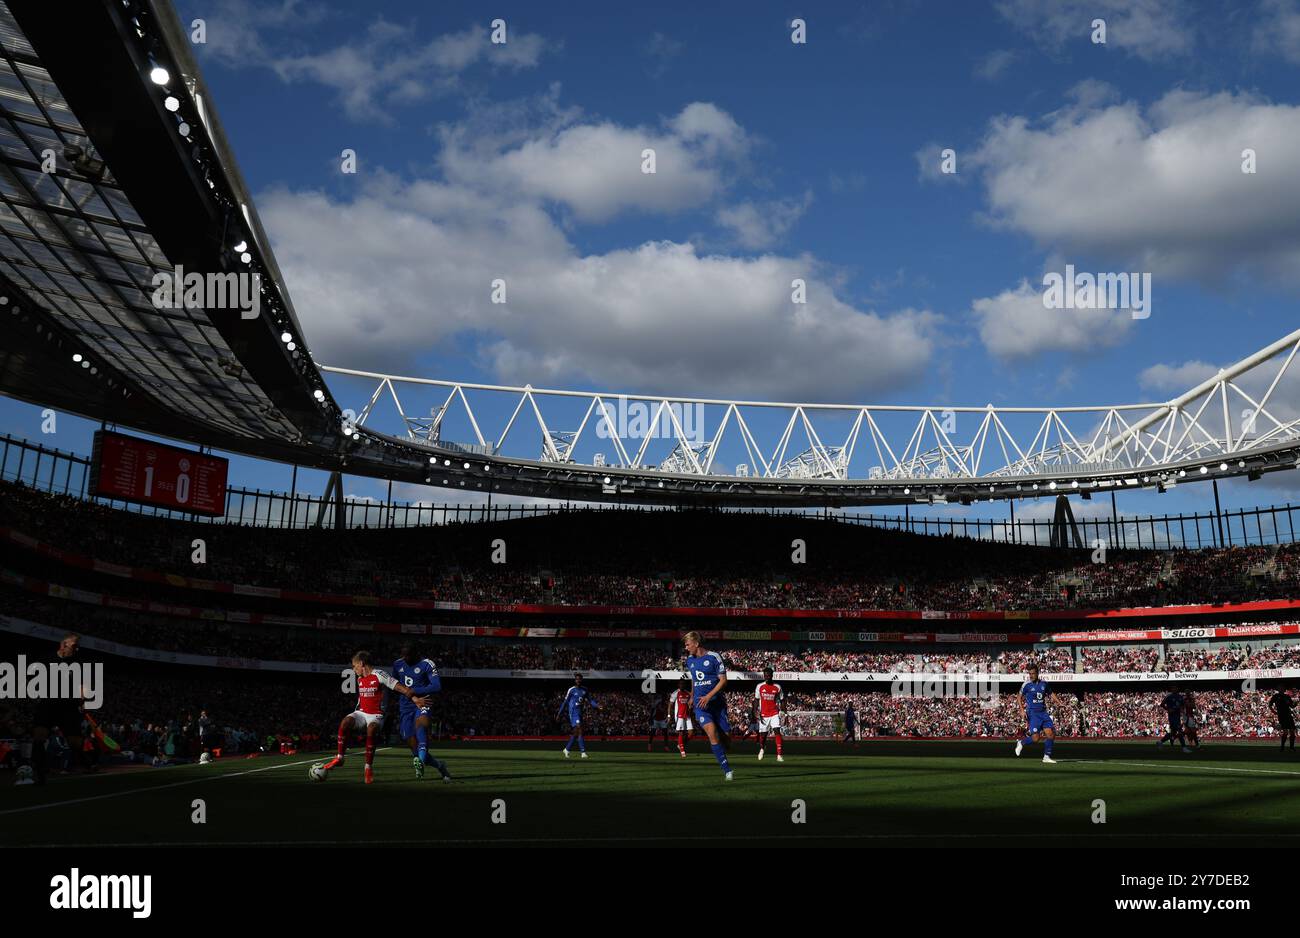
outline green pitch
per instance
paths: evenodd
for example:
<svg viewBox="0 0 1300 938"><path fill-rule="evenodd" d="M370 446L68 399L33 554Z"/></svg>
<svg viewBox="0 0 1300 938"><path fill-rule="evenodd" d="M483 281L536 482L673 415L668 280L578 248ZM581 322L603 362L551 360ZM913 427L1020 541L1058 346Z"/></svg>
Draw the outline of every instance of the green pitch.
<svg viewBox="0 0 1300 938"><path fill-rule="evenodd" d="M1300 757L1267 744L1209 743L1190 755L1148 743L1059 743L1056 766L1041 764L1041 746L1016 759L1010 742L871 742L853 750L829 743L790 742L782 765L771 749L760 763L751 742L733 746L734 781L728 784L702 742L695 741L688 758L630 743L592 742L588 760L562 758L559 744L454 743L436 748L457 779L445 785L432 770L416 782L409 753L389 748L376 756L376 784L364 786L359 751L325 782L310 782L306 768L323 755L221 760L213 765L120 771L53 779L48 786L0 786L0 845L67 844L338 844L359 843L666 846L696 841L845 845L1012 845L1038 838L1060 845L1293 845L1300 841ZM203 802L207 823L193 823L197 799ZM795 823L796 801L802 802L805 823ZM1103 800L1105 824L1094 820Z"/></svg>

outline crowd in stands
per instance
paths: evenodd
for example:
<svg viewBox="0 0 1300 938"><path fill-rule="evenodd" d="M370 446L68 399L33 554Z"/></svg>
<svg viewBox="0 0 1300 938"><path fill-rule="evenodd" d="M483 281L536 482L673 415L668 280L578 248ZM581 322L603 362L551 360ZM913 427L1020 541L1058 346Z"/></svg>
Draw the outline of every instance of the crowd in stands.
<svg viewBox="0 0 1300 938"><path fill-rule="evenodd" d="M1091 552L923 535L860 526L823 518L692 511L575 512L529 519L389 530L294 530L185 522L121 512L71 496L51 495L9 483L0 483L0 523L63 549L120 564L212 580L319 593L509 604L865 609L1004 610L1163 605L1186 602L1219 602L1293 595L1300 569L1300 549L1293 545L1188 551L1109 551L1105 563L1092 563ZM797 536L809 546L805 563L791 563L789 544ZM191 560L193 537L206 540L206 563L199 568ZM492 564L493 540L507 543L509 564Z"/></svg>
<svg viewBox="0 0 1300 938"><path fill-rule="evenodd" d="M1293 668L1300 667L1300 644L1294 643L1287 644L1277 643L1267 648L1253 648L1249 645L1234 645L1218 648L1181 648L1171 645L1165 652L1164 669L1168 671L1206 671Z"/></svg>
<svg viewBox="0 0 1300 938"><path fill-rule="evenodd" d="M765 667L787 672L884 672L907 671L965 671L997 673L1020 673L1035 661L1043 672L1074 671L1073 655L1068 647L1007 650L986 652L928 651L874 651L806 649L776 651L769 648L720 646L716 648L730 667L758 673ZM669 655L657 661L654 668L675 669L682 665L682 657Z"/></svg>
<svg viewBox="0 0 1300 938"><path fill-rule="evenodd" d="M346 665L355 651L365 647L382 663L395 661L403 642L414 640L422 657L430 657L443 670L506 670L605 671L680 670L683 654L677 641L509 640L409 636L398 633L351 633L283 626L243 625L197 620L180 621L166 617L55 600L0 587L0 612L97 639L150 650L240 659ZM1035 662L1043 673L1118 673L1300 668L1300 640L1212 645L1187 643L1086 645L1076 648L1069 645L1010 646L888 646L801 645L794 643L737 643L725 641L709 642L733 670L757 673L767 666L781 673L963 671L1019 674Z"/></svg>
<svg viewBox="0 0 1300 938"><path fill-rule="evenodd" d="M1151 672L1159 670L1160 650L1154 647L1121 645L1106 647L1085 647L1080 650L1082 670L1086 672Z"/></svg>

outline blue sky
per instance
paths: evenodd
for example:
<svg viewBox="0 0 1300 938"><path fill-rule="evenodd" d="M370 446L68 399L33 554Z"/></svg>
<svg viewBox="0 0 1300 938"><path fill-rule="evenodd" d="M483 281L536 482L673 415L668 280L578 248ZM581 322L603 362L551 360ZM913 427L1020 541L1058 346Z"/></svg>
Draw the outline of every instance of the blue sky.
<svg viewBox="0 0 1300 938"><path fill-rule="evenodd" d="M627 4L448 3L179 0L181 20L205 19L208 41L195 50L318 362L459 380L761 399L897 403L1076 405L1164 399L1294 329L1300 264L1300 4L1286 0L1222 4L1105 0L970 2ZM1040 278L1067 263L1088 271L1150 271L1153 314L1137 322L1125 311L1044 310ZM1188 486L1166 496L1126 496L1128 511L1204 508L1209 490ZM1295 481L1278 477L1225 489L1232 504L1287 500ZM235 480L253 486L284 488L289 470L238 461ZM5 401L0 408L8 432L36 437L37 410ZM795 316L787 293L791 274L809 280L809 304ZM85 450L88 430L68 420L56 445ZM342 405L360 407L369 386L331 383ZM505 307L488 303L489 281L499 274L512 290ZM653 178L638 172L641 148L654 146L661 165ZM936 172L943 147L956 150L957 174ZM1240 173L1240 150L1257 150L1258 173ZM508 43L488 42L489 22L506 20ZM357 151L358 173L340 173L342 149ZM790 42L793 17L806 19L807 44ZM1089 41L1094 17L1107 19L1107 43ZM356 479L350 490L375 495L381 484ZM1006 506L975 505L971 514L1002 516ZM440 492L403 493L442 502Z"/></svg>

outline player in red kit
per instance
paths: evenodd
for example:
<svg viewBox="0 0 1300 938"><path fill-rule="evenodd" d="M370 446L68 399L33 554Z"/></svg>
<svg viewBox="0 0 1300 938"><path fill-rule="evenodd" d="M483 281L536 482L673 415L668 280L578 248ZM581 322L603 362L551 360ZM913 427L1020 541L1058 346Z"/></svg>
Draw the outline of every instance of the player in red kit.
<svg viewBox="0 0 1300 938"><path fill-rule="evenodd" d="M681 757L686 757L686 741L693 728L691 716L692 696L690 681L683 677L679 682L678 689L671 694L669 701L669 710L672 718L675 722L675 729L678 735L678 746Z"/></svg>
<svg viewBox="0 0 1300 938"><path fill-rule="evenodd" d="M656 699L652 707L650 732L646 751L652 751L656 734L661 732L663 736L663 748L665 752L669 751L668 741L669 737L668 727L669 703L666 694L660 694Z"/></svg>
<svg viewBox="0 0 1300 938"><path fill-rule="evenodd" d="M370 653L361 650L354 655L351 664L357 679L358 701L356 710L343 718L339 725L337 741L337 756L322 767L327 772L343 764L349 732L365 730L365 760L364 777L366 785L373 783L373 760L377 735L382 726L384 715L384 690L389 689L411 698L417 707L429 706L429 697L416 697L410 689L382 670L372 667Z"/></svg>
<svg viewBox="0 0 1300 938"><path fill-rule="evenodd" d="M763 670L764 681L756 687L755 696L759 720L759 749L757 757L760 761L764 757L766 736L770 733L774 736L778 762L783 762L781 720L784 696L780 685L773 681L773 671L770 667Z"/></svg>

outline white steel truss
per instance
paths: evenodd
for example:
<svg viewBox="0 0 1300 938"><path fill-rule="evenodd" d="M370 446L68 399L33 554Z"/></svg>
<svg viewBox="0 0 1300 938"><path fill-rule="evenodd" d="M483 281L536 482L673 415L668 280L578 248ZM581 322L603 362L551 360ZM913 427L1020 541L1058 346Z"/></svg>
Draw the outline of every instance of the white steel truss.
<svg viewBox="0 0 1300 938"><path fill-rule="evenodd" d="M620 474L619 485L637 482L663 488L664 477L730 482L825 488L842 501L868 501L943 489L985 497L1016 497L1010 492L1043 488L1175 484L1187 475L1240 474L1294 467L1300 448L1300 366L1293 367L1300 344L1299 329L1167 401L1137 404L1055 407L960 407L791 403L634 395L491 385L396 376L327 366L325 372L374 380L378 383L355 423L363 426L387 391L405 429L404 442L428 449L480 454L505 467L547 465L595 471ZM401 396L434 392L432 417L410 417ZM462 443L449 444L448 422L454 412L462 431ZM515 439L541 431L542 452ZM727 452L737 461L730 468L718 462ZM847 498L844 486L859 490ZM482 430L495 420L491 435Z"/></svg>

